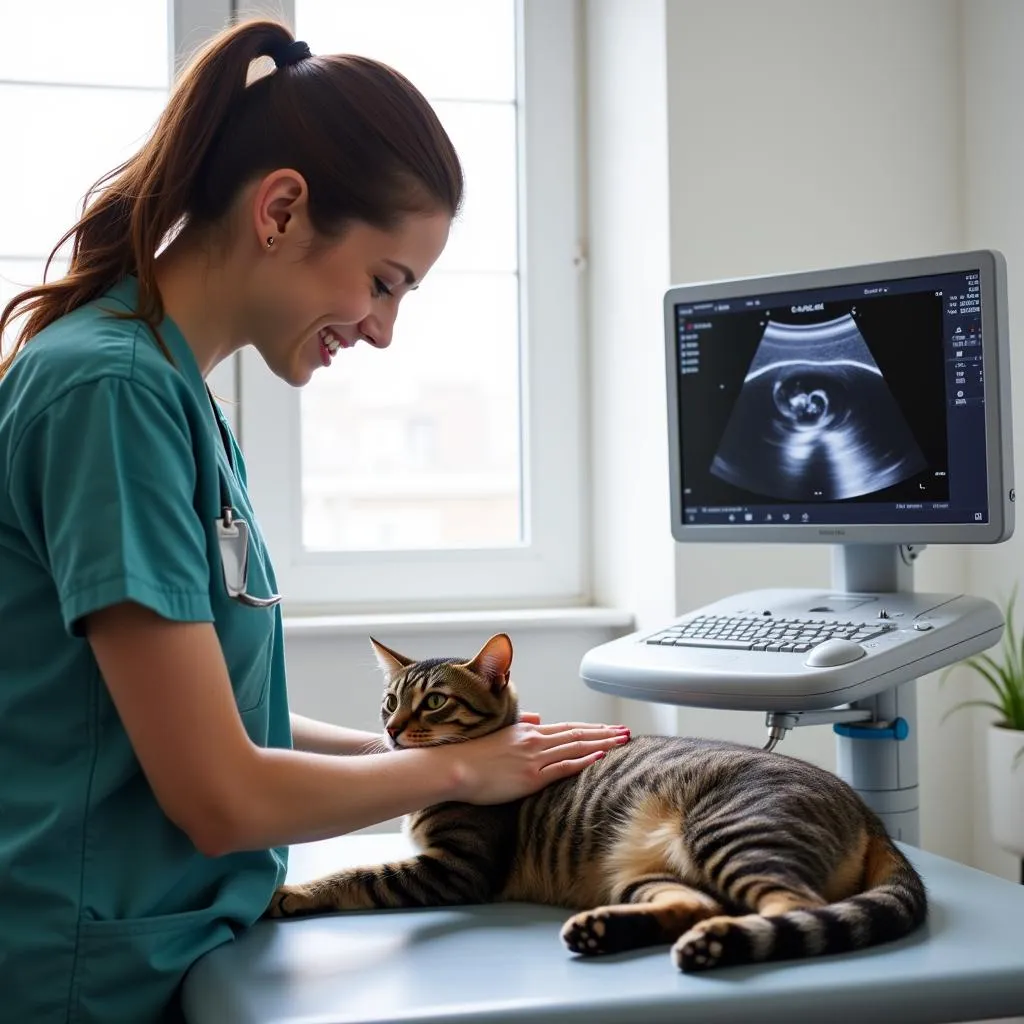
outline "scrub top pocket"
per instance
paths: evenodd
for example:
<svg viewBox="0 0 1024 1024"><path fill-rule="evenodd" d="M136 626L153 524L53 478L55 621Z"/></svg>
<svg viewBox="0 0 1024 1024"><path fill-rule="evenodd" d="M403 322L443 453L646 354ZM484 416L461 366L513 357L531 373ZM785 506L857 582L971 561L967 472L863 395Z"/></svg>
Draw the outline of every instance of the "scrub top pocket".
<svg viewBox="0 0 1024 1024"><path fill-rule="evenodd" d="M273 617L268 615L270 622L264 639L258 643L254 643L252 649L244 652L246 656L245 663L238 661L229 662L236 702L240 714L244 716L248 713L260 709L266 698L271 674L273 642L274 638ZM261 609L247 609L253 613L266 612ZM246 630L252 635L254 627L246 626Z"/></svg>

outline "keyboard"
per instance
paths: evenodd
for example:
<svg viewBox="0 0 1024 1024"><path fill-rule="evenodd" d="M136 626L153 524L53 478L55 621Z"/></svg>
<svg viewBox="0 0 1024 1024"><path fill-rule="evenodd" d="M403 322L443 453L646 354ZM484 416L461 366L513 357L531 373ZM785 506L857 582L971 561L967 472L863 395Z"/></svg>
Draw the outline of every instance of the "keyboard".
<svg viewBox="0 0 1024 1024"><path fill-rule="evenodd" d="M803 653L831 638L837 637L860 643L871 640L897 628L895 624L874 622L835 622L796 617L788 618L780 617L764 618L717 615L698 615L688 620L663 629L644 639L647 644L663 646L695 647L759 651Z"/></svg>

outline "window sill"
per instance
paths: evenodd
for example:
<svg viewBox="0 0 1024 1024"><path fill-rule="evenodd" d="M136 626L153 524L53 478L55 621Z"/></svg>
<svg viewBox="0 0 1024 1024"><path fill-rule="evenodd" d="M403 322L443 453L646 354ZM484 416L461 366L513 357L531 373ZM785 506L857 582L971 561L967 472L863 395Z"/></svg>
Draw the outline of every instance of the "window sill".
<svg viewBox="0 0 1024 1024"><path fill-rule="evenodd" d="M635 628L634 614L625 610L597 607L556 608L442 612L382 613L359 615L284 615L285 638L365 635L372 632L389 630L410 633L464 632L468 629L495 632L507 631L511 632L583 629L612 629L627 632Z"/></svg>

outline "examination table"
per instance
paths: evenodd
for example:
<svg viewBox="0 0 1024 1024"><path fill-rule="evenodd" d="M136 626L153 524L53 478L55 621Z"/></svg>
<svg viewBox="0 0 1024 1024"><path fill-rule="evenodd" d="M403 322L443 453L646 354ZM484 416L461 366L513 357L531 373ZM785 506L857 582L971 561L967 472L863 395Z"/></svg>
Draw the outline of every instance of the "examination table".
<svg viewBox="0 0 1024 1024"><path fill-rule="evenodd" d="M191 970L182 992L188 1024L544 1024L775 1022L790 1024L860 1022L963 1022L1024 1015L1024 887L910 847L902 847L926 880L932 902L930 923L905 940L855 953L684 975L671 964L668 945L592 959L577 958L563 947L558 932L569 911L527 903L403 911L353 912L259 923L237 940L208 954ZM342 867L401 858L412 849L402 835L353 835L291 848L288 881L299 882Z"/></svg>

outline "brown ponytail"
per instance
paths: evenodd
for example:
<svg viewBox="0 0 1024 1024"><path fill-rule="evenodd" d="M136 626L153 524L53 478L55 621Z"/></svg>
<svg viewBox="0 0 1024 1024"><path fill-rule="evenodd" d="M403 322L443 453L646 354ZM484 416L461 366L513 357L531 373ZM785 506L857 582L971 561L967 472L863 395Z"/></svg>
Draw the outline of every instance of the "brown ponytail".
<svg viewBox="0 0 1024 1024"><path fill-rule="evenodd" d="M286 26L271 20L250 20L223 31L200 51L178 80L150 139L135 156L99 179L86 194L83 217L59 240L47 259L46 270L62 246L74 239L66 277L22 291L0 313L0 338L15 315L27 317L13 350L0 361L1 379L24 344L57 319L100 295L131 273L139 279L139 318L156 328L163 317L163 304L155 283L154 261L168 235L182 226L212 226L223 217L240 189L255 177L281 167L292 167L305 177L309 191L309 214L315 229L325 237L336 237L353 220L390 230L404 214L443 211L455 217L462 203L463 177L456 152L430 105L408 80L382 63L351 55L312 56L248 81L254 59L279 54L295 40Z"/></svg>

